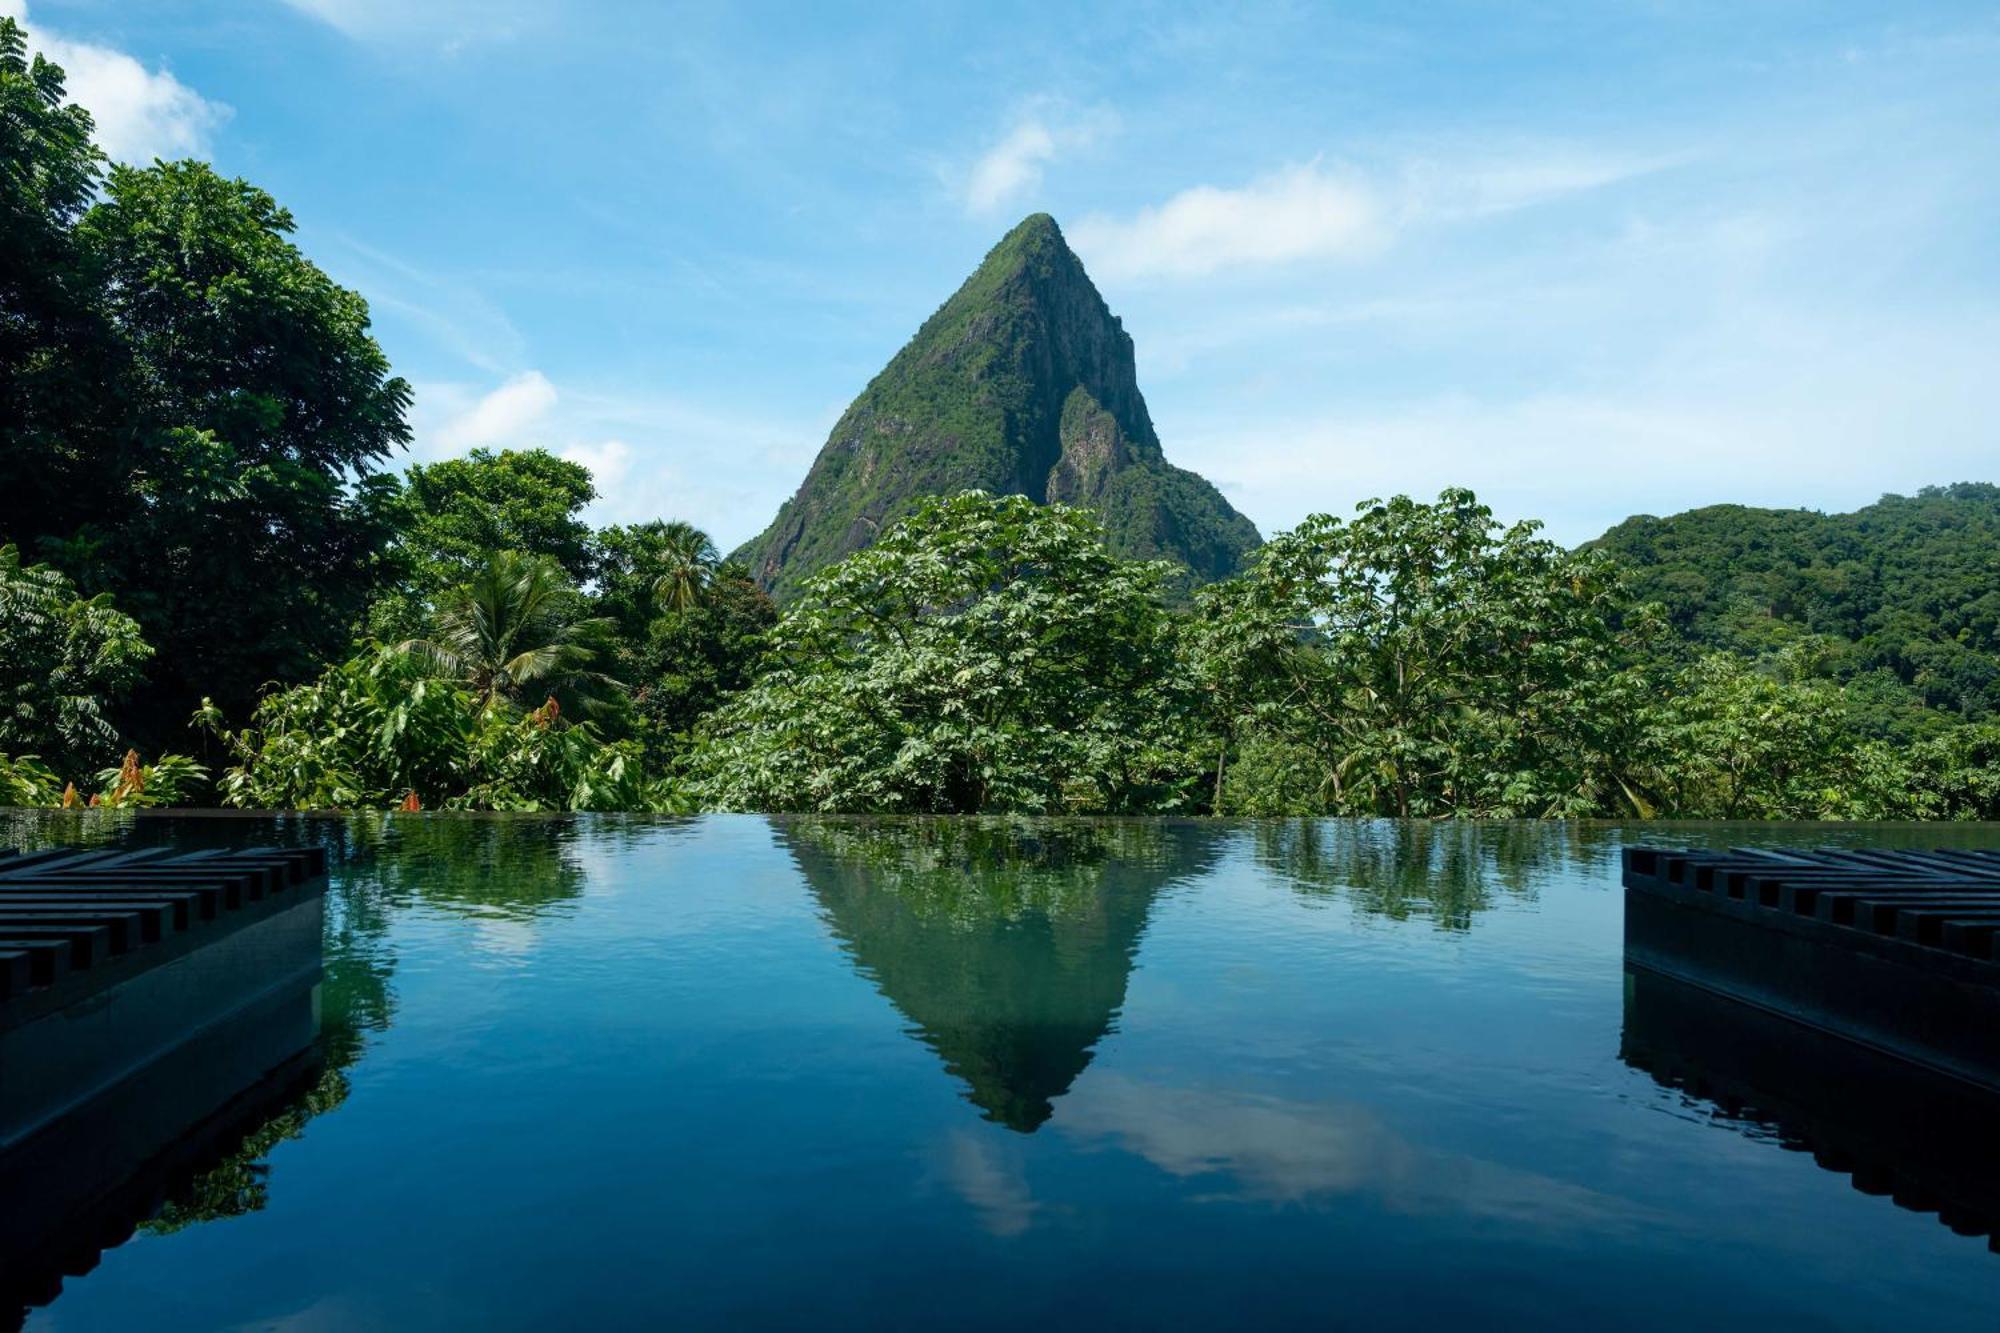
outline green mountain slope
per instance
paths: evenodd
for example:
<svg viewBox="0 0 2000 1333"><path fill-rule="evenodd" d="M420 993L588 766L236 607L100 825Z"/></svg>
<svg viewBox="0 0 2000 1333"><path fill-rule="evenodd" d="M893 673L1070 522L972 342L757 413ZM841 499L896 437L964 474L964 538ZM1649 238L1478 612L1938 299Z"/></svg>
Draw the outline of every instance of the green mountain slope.
<svg viewBox="0 0 2000 1333"><path fill-rule="evenodd" d="M1665 518L1639 516L1624 521L1592 544L1628 566L1640 597L1664 603L1677 630L1697 644L1756 656L1811 634L1825 636L1841 646L1834 668L1839 675L1894 677L1928 708L1978 718L2000 711L2000 487L1980 482L1925 488L1912 498L1892 495L1850 514L1717 505Z"/></svg>
<svg viewBox="0 0 2000 1333"><path fill-rule="evenodd" d="M1256 529L1203 478L1166 462L1136 380L1132 341L1100 296L1052 218L1038 213L1015 227L846 410L799 489L766 531L734 554L780 599L810 574L867 545L921 497L975 488L1091 507L1100 514L1112 549L1125 557L1174 559L1202 582L1232 573L1259 540Z"/></svg>

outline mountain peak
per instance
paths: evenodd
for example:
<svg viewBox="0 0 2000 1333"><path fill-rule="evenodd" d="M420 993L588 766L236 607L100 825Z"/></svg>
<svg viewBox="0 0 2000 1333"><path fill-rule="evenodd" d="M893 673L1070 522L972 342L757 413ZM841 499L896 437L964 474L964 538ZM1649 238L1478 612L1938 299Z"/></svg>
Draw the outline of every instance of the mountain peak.
<svg viewBox="0 0 2000 1333"><path fill-rule="evenodd" d="M1060 228L1051 214L1038 212L1025 218L1002 237L989 254L987 264L999 258L1025 258L1053 249L1074 257Z"/></svg>
<svg viewBox="0 0 2000 1333"><path fill-rule="evenodd" d="M1013 227L843 414L801 486L767 530L736 554L781 599L811 573L865 546L923 497L972 489L1088 506L1099 512L1111 549L1126 557L1177 559L1198 581L1226 576L1259 541L1256 531L1206 480L1167 463L1136 380L1133 343L1048 214L1037 212Z"/></svg>

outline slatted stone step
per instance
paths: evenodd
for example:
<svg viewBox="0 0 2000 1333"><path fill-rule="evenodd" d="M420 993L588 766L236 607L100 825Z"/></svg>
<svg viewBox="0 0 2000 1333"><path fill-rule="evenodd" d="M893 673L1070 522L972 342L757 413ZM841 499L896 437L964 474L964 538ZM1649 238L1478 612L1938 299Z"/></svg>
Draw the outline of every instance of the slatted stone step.
<svg viewBox="0 0 2000 1333"><path fill-rule="evenodd" d="M1780 916L1810 919L1841 928L1890 938L1985 964L1995 964L1994 933L1978 928L2000 908L2000 851L1854 851L1774 852L1766 850L1688 851L1636 847L1625 849L1624 881L1627 887L1697 904L1704 898L1736 902Z"/></svg>
<svg viewBox="0 0 2000 1333"><path fill-rule="evenodd" d="M317 846L302 848L181 852L164 849L82 851L70 849L27 852L0 848L0 1028L27 1015L9 1013L21 1004L43 1011L50 1001L42 993L95 988L90 978L101 969L116 968L118 977L178 955L210 934L222 934L282 907L305 884L317 884L326 872L325 850Z"/></svg>
<svg viewBox="0 0 2000 1333"><path fill-rule="evenodd" d="M2000 1094L2000 852L1857 850L1691 850L1633 847L1625 850L1626 961Z"/></svg>

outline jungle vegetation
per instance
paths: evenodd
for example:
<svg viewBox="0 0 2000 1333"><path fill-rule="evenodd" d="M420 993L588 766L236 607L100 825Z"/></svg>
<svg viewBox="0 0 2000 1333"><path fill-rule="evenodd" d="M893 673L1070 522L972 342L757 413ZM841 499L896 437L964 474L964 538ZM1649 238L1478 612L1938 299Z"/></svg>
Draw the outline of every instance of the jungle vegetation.
<svg viewBox="0 0 2000 1333"><path fill-rule="evenodd" d="M196 162L110 165L92 144L90 120L11 20L0 19L0 725L0 804L227 805L256 808L851 811L1700 818L2000 818L2000 487L1962 483L1840 515L1725 507L1629 521L1580 551L1550 543L1531 522L1504 526L1468 491L1370 501L1255 543L1247 524L1202 569L1134 533L1109 499L1170 480L1129 372L1130 348L1049 222L1019 229L939 318L956 328L987 288L1030 330L1055 317L1103 328L1109 360L1033 388L1045 484L901 495L871 544L786 567L782 607L697 527L678 519L594 529L589 471L543 450L484 451L395 471L411 398L370 333L368 307L297 250L289 214L263 191ZM909 415L950 384L893 382L855 411Z"/></svg>

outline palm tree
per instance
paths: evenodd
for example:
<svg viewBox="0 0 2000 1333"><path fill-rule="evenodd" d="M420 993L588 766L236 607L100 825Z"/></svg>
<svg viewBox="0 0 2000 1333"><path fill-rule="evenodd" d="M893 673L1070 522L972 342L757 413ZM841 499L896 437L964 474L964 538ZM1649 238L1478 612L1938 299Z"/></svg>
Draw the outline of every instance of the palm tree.
<svg viewBox="0 0 2000 1333"><path fill-rule="evenodd" d="M720 562L719 554L708 536L689 523L677 520L660 523L658 531L663 572L654 582L653 595L661 609L685 613L698 605Z"/></svg>
<svg viewBox="0 0 2000 1333"><path fill-rule="evenodd" d="M594 668L601 655L597 643L612 627L607 619L572 619L568 585L552 561L509 550L491 554L466 585L449 596L434 617L432 638L407 640L398 649L421 656L433 667L469 685L490 703L504 698L515 702L565 689L585 704L624 686Z"/></svg>

